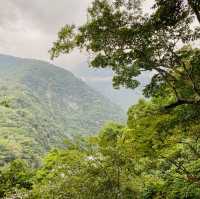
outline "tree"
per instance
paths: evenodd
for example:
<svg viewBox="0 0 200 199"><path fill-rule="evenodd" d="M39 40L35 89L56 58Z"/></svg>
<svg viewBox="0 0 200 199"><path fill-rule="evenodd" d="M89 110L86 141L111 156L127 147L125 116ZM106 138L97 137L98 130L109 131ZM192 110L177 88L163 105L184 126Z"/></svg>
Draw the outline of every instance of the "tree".
<svg viewBox="0 0 200 199"><path fill-rule="evenodd" d="M199 136L199 110L195 108L195 106L180 107L171 111L170 113L163 113L159 111L159 105L158 101L154 99L154 100L147 102L141 101L136 105L129 109L129 114L128 123L130 139L132 144L132 149L139 158L139 164L141 169L140 176L145 185L142 190L142 194L147 198L198 198L200 194L200 174L198 169L200 154L199 145L200 147ZM145 164L141 164L143 159L145 160Z"/></svg>
<svg viewBox="0 0 200 199"><path fill-rule="evenodd" d="M32 189L33 181L33 179L32 179L34 175L33 169L29 167L29 166L25 161L21 160L14 160L9 164L1 169L0 172L0 197L3 198L7 196L16 194L17 192L23 189L28 190Z"/></svg>
<svg viewBox="0 0 200 199"><path fill-rule="evenodd" d="M126 151L123 147L122 142L123 138L122 137L124 126L116 124L109 124L100 131L99 135L85 139L85 145L88 148L81 148L83 141L74 143L74 147L68 147L64 150L56 150L52 152L46 157L42 168L39 169L36 176L36 182L32 192L30 192L29 198L48 198L52 198L91 199L97 199L108 198L112 199L133 198L137 193L132 186L129 179L131 175L128 171L127 163L131 166L131 161L126 156Z"/></svg>
<svg viewBox="0 0 200 199"><path fill-rule="evenodd" d="M167 92L171 96L171 100L165 108L173 108L179 105L186 104L200 104L199 62L200 54L200 50L189 45L200 38L200 30L199 26L194 27L194 21L197 20L200 24L200 4L198 0L156 0L153 8L153 14L147 15L142 13L142 6L140 0L117 0L113 1L103 0L95 0L88 10L88 22L77 28L73 25L65 25L58 34L58 38L50 52L53 59L63 53L68 53L76 47L87 50L91 55L91 67L102 68L109 67L114 71L113 84L117 89L121 86L132 88L138 87L139 83L136 77L144 71L155 71L150 83L144 90L144 94L148 97L156 95L157 91L162 89L163 93Z"/></svg>

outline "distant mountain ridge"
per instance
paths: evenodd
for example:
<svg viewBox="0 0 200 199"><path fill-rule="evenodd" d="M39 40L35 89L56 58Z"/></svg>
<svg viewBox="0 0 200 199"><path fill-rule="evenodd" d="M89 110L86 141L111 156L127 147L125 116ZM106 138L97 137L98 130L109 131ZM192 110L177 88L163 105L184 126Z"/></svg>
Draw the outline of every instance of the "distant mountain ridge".
<svg viewBox="0 0 200 199"><path fill-rule="evenodd" d="M113 73L111 69L99 69L89 68L88 65L90 65L86 62L82 63L74 66L71 70L74 74L82 79L91 87L102 94L103 95L111 100L115 100L113 101L120 106L126 111L127 111L130 106L137 103L139 99L144 98L142 89L143 90L144 86L148 84L150 81L152 74L150 73L144 73L138 77L138 79L141 83L141 85L137 88L133 90L131 89L122 88L118 89L114 89L112 85L112 81Z"/></svg>
<svg viewBox="0 0 200 199"><path fill-rule="evenodd" d="M81 80L75 77L71 72L42 61L30 59L25 59L4 55L0 55L0 144L0 165L17 157L33 160L39 158L40 155L51 149L62 145L66 137L79 134L95 134L106 121L124 121L125 117L125 113L116 105L112 103L100 94L92 89Z"/></svg>

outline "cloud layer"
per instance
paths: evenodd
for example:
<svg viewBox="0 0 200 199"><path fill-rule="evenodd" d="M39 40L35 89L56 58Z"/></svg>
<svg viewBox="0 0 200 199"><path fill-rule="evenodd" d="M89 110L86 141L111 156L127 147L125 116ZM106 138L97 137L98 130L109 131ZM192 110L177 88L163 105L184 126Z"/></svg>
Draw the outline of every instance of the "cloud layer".
<svg viewBox="0 0 200 199"><path fill-rule="evenodd" d="M45 60L49 60L49 56L48 51L51 47L52 43L56 38L58 30L65 24L82 24L86 19L86 11L89 4L92 0L61 0L57 1L53 0L1 0L0 16L0 53L9 54L22 57L27 57L41 59ZM78 52L74 52L71 56L62 57L58 59L57 63L63 65L75 65L79 63L77 57L78 55L82 60L86 57L84 55L80 55Z"/></svg>

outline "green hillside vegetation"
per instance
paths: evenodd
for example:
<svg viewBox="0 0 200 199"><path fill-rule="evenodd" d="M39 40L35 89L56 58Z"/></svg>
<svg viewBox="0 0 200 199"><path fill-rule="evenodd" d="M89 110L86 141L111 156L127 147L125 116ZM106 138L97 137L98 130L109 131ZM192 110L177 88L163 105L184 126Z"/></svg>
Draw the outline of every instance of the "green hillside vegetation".
<svg viewBox="0 0 200 199"><path fill-rule="evenodd" d="M34 199L45 198L94 199L100 199L104 198L115 199L130 199L135 198L141 199L162 198L171 199L178 198L182 199L191 198L198 199L200 194L200 189L199 185L200 181L199 164L200 151L199 132L200 127L199 123L200 119L199 109L192 105L179 107L168 113L163 113L162 107L165 102L159 99L155 99L147 102L143 100L129 109L127 126L125 126L114 123L107 124L96 136L80 137L66 142L66 148L61 150L54 150L47 155L44 159L41 167L37 169L28 168L26 163L19 160L13 162L2 170L2 178L0 192L2 196L17 195L23 198Z"/></svg>
<svg viewBox="0 0 200 199"><path fill-rule="evenodd" d="M152 14L142 14L141 1L123 0L94 0L88 11L87 23L77 28L73 25L67 25L58 33L58 38L51 51L52 59L63 53L68 53L76 47L92 52L91 68L110 68L114 71L113 84L116 88L122 86L135 89L139 84L138 76L144 72L149 73L154 72L150 82L143 90L145 96L150 99L141 100L135 105L129 108L127 123L123 125L116 122L109 123L100 130L98 134L93 135L70 137L66 140L64 148L51 150L43 159L42 164L38 167L29 167L30 164L23 160L15 160L1 168L0 185L0 194L2 198L47 199L159 199L200 199L200 193L200 79L200 50L198 44L200 37L200 5L199 0L155 0ZM9 107L9 102L2 102L4 109Z"/></svg>
<svg viewBox="0 0 200 199"><path fill-rule="evenodd" d="M99 69L88 67L88 62L84 62L78 65L77 65L73 68L72 69L74 74L82 78L88 85L101 93L112 101L114 99L115 103L118 104L127 112L128 108L132 105L137 103L139 99L143 97L142 92L143 87L147 84L148 84L150 80L152 75L148 73L143 73L138 79L142 82L140 86L133 92L133 90L131 89L122 88L118 89L114 89L112 85L112 77L113 73L111 69Z"/></svg>
<svg viewBox="0 0 200 199"><path fill-rule="evenodd" d="M90 88L84 83L78 79L71 73L55 66L41 61L16 58L4 55L0 55L0 149L0 165L15 159L20 158L28 160L34 164L36 164L41 155L53 148L63 146L65 139L69 136L74 136L79 134L86 135L96 133L100 127L104 122L113 120L120 121L124 121L125 115L121 109Z"/></svg>

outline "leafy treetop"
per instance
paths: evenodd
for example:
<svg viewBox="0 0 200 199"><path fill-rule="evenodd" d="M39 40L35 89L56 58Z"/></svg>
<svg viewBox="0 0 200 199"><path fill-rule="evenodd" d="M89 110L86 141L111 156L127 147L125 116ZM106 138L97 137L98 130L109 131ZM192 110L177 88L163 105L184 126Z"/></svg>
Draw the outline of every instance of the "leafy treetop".
<svg viewBox="0 0 200 199"><path fill-rule="evenodd" d="M72 25L65 25L58 34L58 38L50 52L53 59L63 53L66 54L76 47L87 50L91 55L91 66L97 68L103 68L110 67L114 72L113 85L116 89L122 86L135 89L139 84L136 77L144 71L155 71L150 83L144 90L145 96L154 96L158 92L166 93L171 96L171 102L166 108L172 108L181 104L194 104L199 103L200 89L198 78L200 50L191 46L192 42L198 40L200 36L200 29L198 25L200 22L200 2L197 0L156 0L152 8L152 14L146 14L142 12L142 4L140 0L117 0L113 1L103 0L94 0L91 6L88 10L88 21L83 25L79 27ZM197 25L193 26L196 20ZM182 88L187 88L187 92Z"/></svg>

